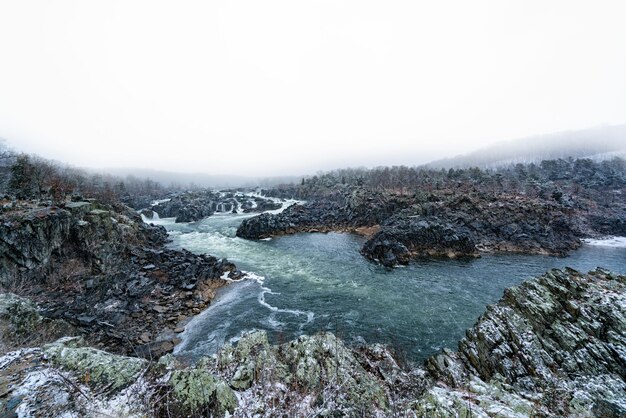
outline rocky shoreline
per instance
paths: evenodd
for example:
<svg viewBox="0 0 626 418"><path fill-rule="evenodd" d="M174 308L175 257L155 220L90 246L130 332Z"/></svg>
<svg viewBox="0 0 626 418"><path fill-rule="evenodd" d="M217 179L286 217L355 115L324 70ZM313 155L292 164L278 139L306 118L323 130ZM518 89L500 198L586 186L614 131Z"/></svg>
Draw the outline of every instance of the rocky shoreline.
<svg viewBox="0 0 626 418"><path fill-rule="evenodd" d="M216 355L202 359L192 366L183 365L170 355L155 361L117 355L91 348L80 338L65 338L39 348L23 349L0 357L0 405L5 415L59 416L64 414L130 416L271 416L282 415L313 416L371 416L588 417L620 417L626 415L626 371L625 366L626 326L626 277L599 269L586 274L571 270L554 270L505 291L503 298L484 313L459 344L458 351L447 350L428 359L423 366L404 365L396 360L388 348L380 344L350 348L330 333L305 336L283 344L270 345L264 332L253 332L243 336L236 345L226 345ZM18 302L5 295L0 306L0 320L12 326L11 310L1 309Z"/></svg>
<svg viewBox="0 0 626 418"><path fill-rule="evenodd" d="M338 200L316 199L304 204L291 206L279 214L264 214L243 221L237 232L237 236L249 239L258 239L301 232L353 231L358 228L372 228L377 231L370 236L361 251L366 258L390 267L423 257L439 257L443 258L474 257L486 252L502 252L564 256L581 246L581 239L621 233L626 216L623 203L606 210L595 207L593 201L585 200L566 204L514 195L479 193L460 195L449 193L433 193L421 199L361 190Z"/></svg>
<svg viewBox="0 0 626 418"><path fill-rule="evenodd" d="M302 179L300 184L280 185L263 192L268 196L299 198L308 202L278 215L264 215L246 220L237 231L238 236L249 240L307 231L341 231L364 227L379 229L362 248L362 254L368 259L390 267L407 263L416 258L443 258L474 257L484 253L502 252L564 256L581 246L581 239L626 235L626 161L617 157L609 161L595 161L588 159L563 159L543 161L539 164L518 164L491 170L472 168L441 170L401 166L337 170Z"/></svg>
<svg viewBox="0 0 626 418"><path fill-rule="evenodd" d="M243 275L232 263L206 255L196 255L184 250L179 251L166 248L167 234L163 227L145 224L135 212L124 206L105 205L94 200L69 201L61 207L40 207L28 202L18 202L0 217L0 280L4 288L26 295L40 306L40 314L49 321L61 321L77 335L83 335L90 344L118 353L152 357L157 357L171 351L178 340L177 333L181 332L189 318L201 312L215 296L216 289L226 284L228 279L239 279Z"/></svg>
<svg viewBox="0 0 626 418"><path fill-rule="evenodd" d="M357 230L363 228L371 228L379 224L396 212L409 206L410 201L403 197L371 192L363 189L357 189L340 197L336 196L332 199L314 199L303 204L294 204L277 214L263 214L243 221L236 234L240 237L250 239L260 239L274 236L304 232L321 232Z"/></svg>

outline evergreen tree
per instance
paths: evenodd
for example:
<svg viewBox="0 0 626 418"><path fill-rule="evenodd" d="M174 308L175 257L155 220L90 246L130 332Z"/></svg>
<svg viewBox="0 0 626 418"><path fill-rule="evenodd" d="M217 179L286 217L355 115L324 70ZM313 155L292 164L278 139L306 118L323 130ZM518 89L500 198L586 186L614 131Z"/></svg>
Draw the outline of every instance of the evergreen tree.
<svg viewBox="0 0 626 418"><path fill-rule="evenodd" d="M36 166L31 163L29 156L25 154L22 154L17 157L16 161L11 168L11 177L8 186L9 192L14 194L19 198L30 198L34 197L38 194L39 190L37 179L38 179L37 170Z"/></svg>

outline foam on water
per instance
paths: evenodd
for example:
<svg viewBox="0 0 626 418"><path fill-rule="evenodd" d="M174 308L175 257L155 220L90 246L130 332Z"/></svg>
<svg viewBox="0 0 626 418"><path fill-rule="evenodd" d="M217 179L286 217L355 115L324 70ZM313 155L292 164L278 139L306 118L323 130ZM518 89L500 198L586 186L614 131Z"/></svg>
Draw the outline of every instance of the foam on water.
<svg viewBox="0 0 626 418"><path fill-rule="evenodd" d="M603 239L590 239L582 240L585 244L593 246L607 247L618 248L626 248L626 237L610 237Z"/></svg>
<svg viewBox="0 0 626 418"><path fill-rule="evenodd" d="M301 326L301 328L307 324L313 321L315 315L314 312L309 311L305 311L294 309L283 309L276 306L271 305L265 301L265 294L276 295L280 295L280 293L274 292L268 287L264 286L265 278L262 276L257 275L251 272L244 272L246 279L251 280L255 280L261 287L261 291L259 294L257 299L260 305L261 305L273 312L290 314L297 316L302 316L307 317L305 321Z"/></svg>
<svg viewBox="0 0 626 418"><path fill-rule="evenodd" d="M155 212L154 212L153 219L149 219L147 218L142 214L141 216L144 223L159 225L163 226L167 228L168 228L168 233L169 233L173 232L169 230L168 226L175 225L175 217L160 218L158 214Z"/></svg>
<svg viewBox="0 0 626 418"><path fill-rule="evenodd" d="M174 354L195 358L214 353L227 341L231 343L238 340L242 333L258 328L242 329L234 336L227 338L228 330L232 324L232 318L238 318L238 307L249 305L255 294L257 303L269 310L270 314L265 318L260 318L260 328L269 328L280 331L286 324L276 318L276 314L286 314L304 318L300 328L313 321L315 313L289 309L284 309L271 305L265 301L265 294L279 295L264 285L265 277L244 271L241 279L235 280L228 277L228 271L220 277L232 283L227 288L221 289L216 297L209 307L190 321L187 325L184 332L179 335L182 341L174 350Z"/></svg>
<svg viewBox="0 0 626 418"><path fill-rule="evenodd" d="M172 199L169 198L165 199L155 200L151 202L151 206L155 206L159 204L167 202L171 200Z"/></svg>
<svg viewBox="0 0 626 418"><path fill-rule="evenodd" d="M281 309L275 306L271 305L265 301L265 294L280 295L280 293L274 293L270 289L266 287L262 287L262 291L259 295L258 300L261 305L266 307L270 310L274 312L286 313L291 314L297 316L306 316L306 321L301 325L301 329L307 324L313 321L315 314L312 312L308 312L299 310L289 309Z"/></svg>
<svg viewBox="0 0 626 418"><path fill-rule="evenodd" d="M258 285L255 281L240 280L242 281L234 281L228 287L228 291L217 292L218 294L209 307L190 321L185 328L184 332L179 335L182 341L180 344L175 347L174 354L177 355L183 353L188 356L196 358L213 353L226 342L227 331L231 325L232 318L236 316L231 314L232 307L244 298L247 293L252 292L256 294ZM210 323L210 327L205 326Z"/></svg>

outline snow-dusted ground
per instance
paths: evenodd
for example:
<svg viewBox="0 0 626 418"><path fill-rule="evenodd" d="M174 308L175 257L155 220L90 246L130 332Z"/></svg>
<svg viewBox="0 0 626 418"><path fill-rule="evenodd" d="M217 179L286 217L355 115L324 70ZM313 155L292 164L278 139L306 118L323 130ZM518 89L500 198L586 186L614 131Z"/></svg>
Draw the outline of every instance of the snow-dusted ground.
<svg viewBox="0 0 626 418"><path fill-rule="evenodd" d="M63 371L41 361L42 357L42 350L37 348L29 348L10 352L0 357L0 378L10 380L9 391L10 399L21 399L14 412L20 418L48 416L75 418L88 416L93 417L145 417L148 412L146 400L147 396L146 390L148 386L144 379L140 377L132 384L113 396L105 396L101 393L96 393L70 373ZM0 404L0 416L4 405Z"/></svg>

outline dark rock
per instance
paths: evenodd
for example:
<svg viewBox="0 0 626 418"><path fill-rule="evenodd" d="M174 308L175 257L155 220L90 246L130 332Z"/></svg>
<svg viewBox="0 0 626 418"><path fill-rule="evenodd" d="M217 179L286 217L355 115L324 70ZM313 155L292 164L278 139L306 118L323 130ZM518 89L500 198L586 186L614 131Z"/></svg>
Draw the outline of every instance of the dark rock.
<svg viewBox="0 0 626 418"><path fill-rule="evenodd" d="M175 346L181 340L172 338L166 340L153 342L137 346L134 350L136 356L141 357L147 359L156 359L164 355L172 352Z"/></svg>
<svg viewBox="0 0 626 418"><path fill-rule="evenodd" d="M88 326L93 325L96 321L96 317L94 316L80 316L76 318L81 325Z"/></svg>
<svg viewBox="0 0 626 418"><path fill-rule="evenodd" d="M158 306L153 306L152 310L158 313L164 313L168 311L168 309L167 307L156 305Z"/></svg>
<svg viewBox="0 0 626 418"><path fill-rule="evenodd" d="M391 221L367 241L362 248L362 252L367 258L378 261L389 267L399 264L406 264L414 257L444 257L448 258L467 257L473 257L478 254L476 246L467 229L453 227L452 225L443 223L438 218L417 218L401 217Z"/></svg>
<svg viewBox="0 0 626 418"><path fill-rule="evenodd" d="M232 263L206 255L196 255L187 251L177 251L166 248L167 234L163 227L145 224L136 212L122 205L104 205L95 201L70 203L68 209L42 208L11 216L11 222L4 222L4 217L0 217L0 281L28 283L34 299L41 308L45 318L63 318L78 327L88 341L118 353L127 354L133 352L133 344L143 332L159 336L174 318L192 315L204 308L215 295L215 289L228 283L220 278L226 273L236 276L241 274ZM182 302L189 300L188 292L192 291L193 303L189 306Z"/></svg>
<svg viewBox="0 0 626 418"><path fill-rule="evenodd" d="M340 201L322 200L314 200L303 205L299 204L294 204L278 214L265 214L252 218L244 220L236 232L237 236L250 239L259 239L279 235L312 231L323 232L335 230L349 230L366 226L372 226L381 222L396 211L406 206L404 199L396 198L385 199L383 195L362 190L357 190L351 193L341 197Z"/></svg>
<svg viewBox="0 0 626 418"><path fill-rule="evenodd" d="M602 416L624 416L626 405L624 397L626 373L625 353L626 339L626 277L599 270L585 274L569 269L565 271L553 270L542 276L506 290L504 296L496 305L489 307L460 343L458 353L445 352L428 360L427 368L434 377L456 387L462 386L465 381L476 375L486 383L494 378L520 392L544 393L545 406L558 414L576 416L592 408ZM557 392L559 399L552 398Z"/></svg>

